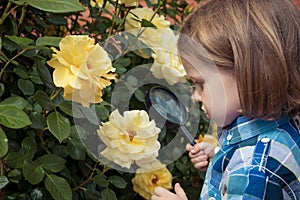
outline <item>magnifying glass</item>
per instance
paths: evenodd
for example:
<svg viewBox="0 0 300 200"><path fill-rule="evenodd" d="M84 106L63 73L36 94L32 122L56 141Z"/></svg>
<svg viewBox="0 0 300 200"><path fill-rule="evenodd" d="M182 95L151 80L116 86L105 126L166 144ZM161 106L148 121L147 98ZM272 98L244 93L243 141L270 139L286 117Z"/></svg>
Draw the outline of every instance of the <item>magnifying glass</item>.
<svg viewBox="0 0 300 200"><path fill-rule="evenodd" d="M164 87L160 86L153 86L149 91L146 96L146 103L149 111L151 108L155 113L157 115L161 117L166 120L169 124L179 125L179 127L191 145L195 145L196 143L193 137L186 127L185 125L188 119L188 114L186 109L182 102L177 98L175 94L168 89Z"/></svg>

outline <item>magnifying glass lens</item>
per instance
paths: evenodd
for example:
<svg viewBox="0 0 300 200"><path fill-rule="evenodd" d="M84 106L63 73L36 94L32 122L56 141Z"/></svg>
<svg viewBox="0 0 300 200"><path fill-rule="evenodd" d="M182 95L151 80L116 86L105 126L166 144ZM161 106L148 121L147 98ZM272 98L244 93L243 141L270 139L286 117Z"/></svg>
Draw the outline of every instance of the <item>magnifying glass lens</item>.
<svg viewBox="0 0 300 200"><path fill-rule="evenodd" d="M185 122L186 123L188 119L188 115L185 107L176 96L176 95L166 88L157 86L152 88L151 88L147 95L147 102L148 110L152 109L158 114L172 124L179 125L180 128L183 132L186 137L193 146L195 143L194 139L185 126Z"/></svg>

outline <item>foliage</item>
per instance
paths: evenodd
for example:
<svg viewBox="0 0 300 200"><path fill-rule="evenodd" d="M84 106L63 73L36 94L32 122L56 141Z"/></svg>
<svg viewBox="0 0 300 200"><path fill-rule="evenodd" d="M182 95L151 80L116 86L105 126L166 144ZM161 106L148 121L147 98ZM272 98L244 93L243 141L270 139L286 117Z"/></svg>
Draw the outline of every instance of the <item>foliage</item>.
<svg viewBox="0 0 300 200"><path fill-rule="evenodd" d="M0 29L1 33L0 44L0 62L1 66L0 77L0 163L1 172L0 179L1 199L76 199L142 199L133 189L132 183L133 173L112 168L104 164L100 158L96 156L102 145L88 146L90 141L99 141L96 131L100 124L107 121L110 114L118 103L113 102L128 98L129 92L112 100L114 88L117 83L124 83L123 87L140 87L132 92L129 105L129 109L146 109L145 95L152 85L141 85L134 76L125 76L127 72L140 65L153 63L150 48L144 48L140 51L120 52L119 48L114 47L117 41L123 44L127 43L129 37L136 42L135 45L141 46L146 45L135 36L128 34L117 34L124 31L125 18L135 6L147 6L172 21L171 28L177 31L181 22L192 10L192 5L183 0L173 1L163 1L153 4L148 0L137 5L130 6L114 1L104 1L104 5L109 3L113 5L112 9L96 6L92 7L88 0L0 0ZM52 47L59 48L59 42L67 35L88 35L107 50L111 57L113 66L116 70L119 79L103 90L103 101L92 105L88 108L64 98L63 89L55 86L52 75L54 70L47 63L52 57ZM190 162L186 153L182 154L179 146L170 152L177 159L167 166L173 176L173 182L180 182L191 199L197 199L201 188L203 174L194 169ZM176 127L168 127L164 126L159 137L162 146L167 145L172 139L177 131ZM208 128L208 122L201 118L201 123L197 123L198 134L205 132ZM151 20L141 20L141 27L155 28ZM186 141L181 141L181 145L184 150Z"/></svg>

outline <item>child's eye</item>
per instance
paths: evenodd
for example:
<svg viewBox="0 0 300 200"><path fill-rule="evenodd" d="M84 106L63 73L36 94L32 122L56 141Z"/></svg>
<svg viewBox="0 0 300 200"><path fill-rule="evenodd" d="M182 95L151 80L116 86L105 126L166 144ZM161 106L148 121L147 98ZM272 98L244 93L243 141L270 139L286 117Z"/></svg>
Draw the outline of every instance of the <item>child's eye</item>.
<svg viewBox="0 0 300 200"><path fill-rule="evenodd" d="M195 83L194 81L195 89L199 88L199 89L203 90L203 86L204 82L200 81L196 81Z"/></svg>
<svg viewBox="0 0 300 200"><path fill-rule="evenodd" d="M201 92L203 90L203 86L204 82L198 81L196 81L194 82L193 83L190 88L191 88L191 93L194 93L197 88L199 91L199 88Z"/></svg>

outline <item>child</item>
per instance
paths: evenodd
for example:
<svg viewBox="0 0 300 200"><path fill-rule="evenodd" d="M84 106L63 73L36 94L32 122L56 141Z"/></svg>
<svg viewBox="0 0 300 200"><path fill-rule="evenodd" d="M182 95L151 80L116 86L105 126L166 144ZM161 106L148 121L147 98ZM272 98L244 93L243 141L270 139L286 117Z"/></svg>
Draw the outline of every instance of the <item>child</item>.
<svg viewBox="0 0 300 200"><path fill-rule="evenodd" d="M179 50L186 72L195 84L194 99L202 103L202 108L207 116L223 128L219 135L220 150L215 153L210 145L206 143L199 143L194 146L186 145L192 162L196 168L204 170L208 167L200 199L300 199L300 139L299 132L300 82L300 12L289 0L210 0L203 5L189 17L182 27L178 43ZM156 188L151 200L187 200L186 194L177 182L174 194L160 187ZM203 48L207 51L205 55Z"/></svg>

